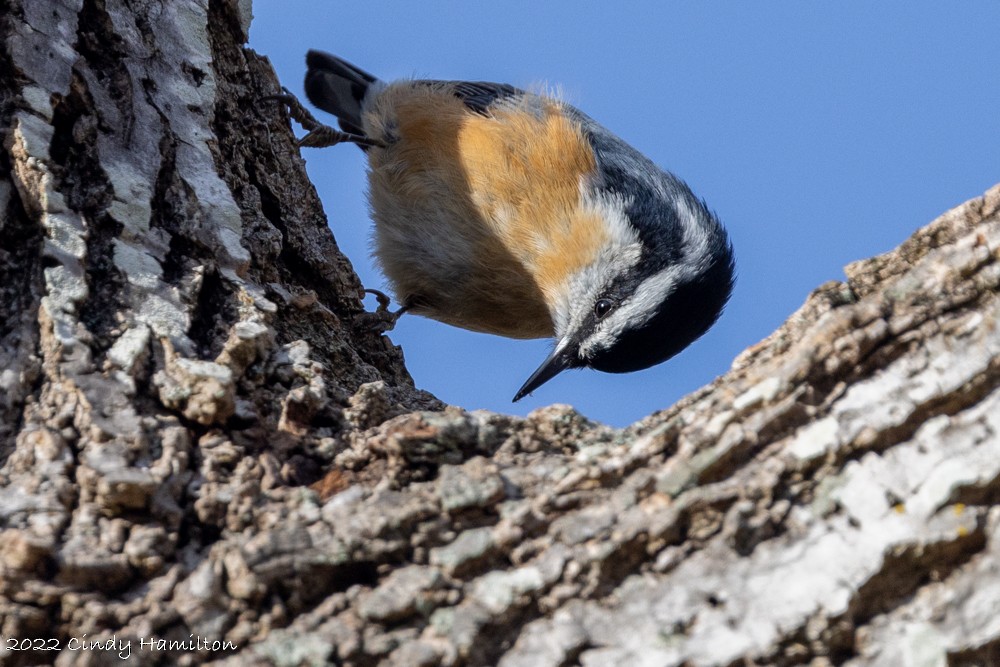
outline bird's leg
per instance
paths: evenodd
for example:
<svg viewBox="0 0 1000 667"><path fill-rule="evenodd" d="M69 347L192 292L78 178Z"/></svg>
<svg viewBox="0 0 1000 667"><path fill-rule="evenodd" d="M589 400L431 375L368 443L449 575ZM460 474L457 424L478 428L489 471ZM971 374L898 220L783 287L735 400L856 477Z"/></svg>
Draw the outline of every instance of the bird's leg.
<svg viewBox="0 0 1000 667"><path fill-rule="evenodd" d="M408 303L402 306L394 312L389 310L391 300L389 296L379 290L366 288L364 291L374 295L378 303L378 307L374 313L364 313L362 317L367 321L363 323L366 327L379 333L384 333L392 330L400 317L411 308L411 304Z"/></svg>
<svg viewBox="0 0 1000 667"><path fill-rule="evenodd" d="M308 132L298 142L299 147L311 147L322 148L346 142L368 147L384 147L383 143L365 136L344 132L320 123L287 88L282 88L284 93L265 97L264 101L276 101L286 105L290 117Z"/></svg>

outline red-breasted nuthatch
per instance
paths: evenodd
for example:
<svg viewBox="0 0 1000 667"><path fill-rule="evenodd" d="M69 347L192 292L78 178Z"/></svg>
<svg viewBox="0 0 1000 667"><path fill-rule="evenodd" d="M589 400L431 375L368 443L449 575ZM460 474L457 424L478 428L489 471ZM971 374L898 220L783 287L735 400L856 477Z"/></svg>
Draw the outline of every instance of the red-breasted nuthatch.
<svg viewBox="0 0 1000 667"><path fill-rule="evenodd" d="M735 283L733 246L719 221L679 178L663 170L577 109L561 101L504 84L457 81L405 80L387 83L332 55L310 50L307 57L306 94L314 105L337 116L343 132L320 126L304 138L301 145L328 145L342 141L355 142L367 152L375 255L404 309L467 329L517 338L556 337L555 349L514 396L515 402L566 368L589 367L608 372L626 372L645 368L669 359L702 335L718 319Z"/></svg>

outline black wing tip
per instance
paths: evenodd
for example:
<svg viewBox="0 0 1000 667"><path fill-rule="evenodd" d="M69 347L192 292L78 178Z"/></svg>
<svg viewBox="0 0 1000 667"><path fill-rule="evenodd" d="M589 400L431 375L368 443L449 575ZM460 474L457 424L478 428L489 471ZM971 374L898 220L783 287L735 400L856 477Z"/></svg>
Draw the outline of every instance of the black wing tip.
<svg viewBox="0 0 1000 667"><path fill-rule="evenodd" d="M482 115L488 115L493 104L498 101L517 96L524 92L508 84L486 82L454 81L450 82L453 93L471 110Z"/></svg>

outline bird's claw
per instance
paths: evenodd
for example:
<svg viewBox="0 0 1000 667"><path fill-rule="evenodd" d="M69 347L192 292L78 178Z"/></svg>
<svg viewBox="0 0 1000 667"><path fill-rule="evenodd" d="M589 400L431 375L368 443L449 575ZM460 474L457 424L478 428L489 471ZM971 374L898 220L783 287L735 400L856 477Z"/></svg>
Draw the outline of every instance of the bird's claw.
<svg viewBox="0 0 1000 667"><path fill-rule="evenodd" d="M347 142L367 147L384 147L385 143L367 137L342 131L326 125L318 121L306 107L288 89L283 87L282 93L264 97L261 101L274 101L284 104L287 108L290 117L306 130L307 134L298 140L298 147L310 147L321 148Z"/></svg>
<svg viewBox="0 0 1000 667"><path fill-rule="evenodd" d="M409 305L404 305L395 311L389 311L390 297L380 290L365 288L364 292L375 295L379 307L373 312L366 312L359 316L357 321L360 326L369 330L382 334L392 330L400 317L409 310Z"/></svg>

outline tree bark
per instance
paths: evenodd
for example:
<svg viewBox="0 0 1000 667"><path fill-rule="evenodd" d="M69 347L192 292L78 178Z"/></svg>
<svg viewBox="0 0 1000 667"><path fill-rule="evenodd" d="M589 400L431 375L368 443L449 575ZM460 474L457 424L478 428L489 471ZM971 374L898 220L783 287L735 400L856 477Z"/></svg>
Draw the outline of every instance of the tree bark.
<svg viewBox="0 0 1000 667"><path fill-rule="evenodd" d="M623 430L596 424L562 405L521 418L449 407L413 387L399 350L377 331L377 315L363 312L360 282L334 244L282 109L261 99L280 88L267 61L245 48L249 1L0 0L0 132L0 663L15 665L137 664L552 665L1000 665L1000 186L940 217L891 253L848 266L847 282L822 285L779 331L738 357L730 373L679 403Z"/></svg>

